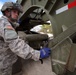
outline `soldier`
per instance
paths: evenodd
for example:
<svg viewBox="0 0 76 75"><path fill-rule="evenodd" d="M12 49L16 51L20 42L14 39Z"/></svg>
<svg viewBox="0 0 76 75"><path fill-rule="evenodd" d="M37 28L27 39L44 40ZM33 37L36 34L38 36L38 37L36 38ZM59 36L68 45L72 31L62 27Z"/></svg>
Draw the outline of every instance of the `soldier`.
<svg viewBox="0 0 76 75"><path fill-rule="evenodd" d="M0 19L0 75L12 75L12 65L16 62L17 58L17 55L24 59L32 59L36 61L40 59L42 59L48 57L49 57L50 53L50 49L48 48L44 48L38 51L39 50L35 50L32 48L27 44L25 44L27 43L23 41L25 40L20 39L15 30L16 26L18 26L17 20L18 20L19 13L22 13L22 9L21 5L20 5L17 3L9 2L5 2L3 6L2 7L1 12L2 10L3 15Z"/></svg>

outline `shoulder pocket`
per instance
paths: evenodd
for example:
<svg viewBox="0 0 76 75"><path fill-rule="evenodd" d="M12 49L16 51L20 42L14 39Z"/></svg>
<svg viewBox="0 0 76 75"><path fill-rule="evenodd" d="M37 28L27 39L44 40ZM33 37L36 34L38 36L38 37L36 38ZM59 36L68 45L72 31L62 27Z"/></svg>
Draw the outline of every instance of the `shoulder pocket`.
<svg viewBox="0 0 76 75"><path fill-rule="evenodd" d="M16 38L17 38L17 34L15 30L14 31L13 27L5 27L4 31L4 35L6 40L12 40Z"/></svg>

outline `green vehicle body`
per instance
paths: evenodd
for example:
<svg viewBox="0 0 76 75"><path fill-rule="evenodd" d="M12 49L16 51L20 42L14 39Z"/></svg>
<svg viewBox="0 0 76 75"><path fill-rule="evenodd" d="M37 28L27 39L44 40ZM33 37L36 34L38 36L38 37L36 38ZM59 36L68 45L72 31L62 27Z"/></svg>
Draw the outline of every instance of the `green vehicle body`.
<svg viewBox="0 0 76 75"><path fill-rule="evenodd" d="M76 70L75 66L76 60L76 29L76 18L75 14L76 10L76 0L17 0L17 2L23 6L23 13L19 15L20 22L20 26L16 29L21 37L23 39L27 41L29 45L35 49L40 49L41 47L48 46L50 49L51 47L51 54L50 58L44 59L43 58L43 63L42 65L40 61L36 62L32 60L24 60L20 58L19 59L14 66L15 67L14 70L17 67L19 69L17 66L17 64L20 64L20 68L22 67L24 75L56 75L76 75ZM50 21L52 25L53 37L53 39L49 39L47 35L45 34L41 34L34 32L33 32L29 30L35 26L42 24L48 24L47 21ZM16 72L17 70L17 69L15 70ZM55 74L52 73L54 72Z"/></svg>

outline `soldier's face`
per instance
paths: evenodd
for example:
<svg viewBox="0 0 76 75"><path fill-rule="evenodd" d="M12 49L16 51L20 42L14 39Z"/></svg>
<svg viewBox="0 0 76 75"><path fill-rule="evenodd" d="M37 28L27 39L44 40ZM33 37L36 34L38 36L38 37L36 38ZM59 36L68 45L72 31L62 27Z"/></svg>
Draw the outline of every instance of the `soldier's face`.
<svg viewBox="0 0 76 75"><path fill-rule="evenodd" d="M12 18L17 21L18 20L19 12L18 10L14 9L15 10L11 10L11 18Z"/></svg>

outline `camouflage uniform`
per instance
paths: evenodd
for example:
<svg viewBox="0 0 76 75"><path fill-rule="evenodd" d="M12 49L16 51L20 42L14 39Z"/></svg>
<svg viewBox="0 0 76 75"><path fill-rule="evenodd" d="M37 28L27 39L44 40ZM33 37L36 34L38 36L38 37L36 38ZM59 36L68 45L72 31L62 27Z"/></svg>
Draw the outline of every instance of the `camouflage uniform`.
<svg viewBox="0 0 76 75"><path fill-rule="evenodd" d="M17 59L17 55L23 58L24 59L29 59L30 58L36 60L36 61L39 60L40 55L40 51L35 50L30 47L28 47L30 46L23 41L25 40L20 39L16 32L14 28L8 20L7 17L3 16L0 18L0 75L11 75L12 67L13 63L15 63Z"/></svg>

